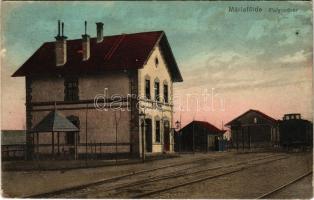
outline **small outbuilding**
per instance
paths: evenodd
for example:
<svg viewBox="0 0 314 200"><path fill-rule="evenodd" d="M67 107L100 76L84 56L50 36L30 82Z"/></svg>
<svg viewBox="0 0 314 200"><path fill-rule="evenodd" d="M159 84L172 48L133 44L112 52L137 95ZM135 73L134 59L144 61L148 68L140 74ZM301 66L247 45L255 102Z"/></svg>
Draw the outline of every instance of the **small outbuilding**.
<svg viewBox="0 0 314 200"><path fill-rule="evenodd" d="M257 110L251 109L237 117L226 124L225 126L229 127L231 131L231 143L233 147L240 148L245 148L264 147L278 145L279 143L279 134L278 121L275 119Z"/></svg>
<svg viewBox="0 0 314 200"><path fill-rule="evenodd" d="M214 151L218 151L219 149L219 141L223 139L223 135L225 131L219 129L213 125L207 122L203 121L192 121L187 125L177 132L176 136L175 137L175 151L178 152L188 152L197 151L201 152Z"/></svg>

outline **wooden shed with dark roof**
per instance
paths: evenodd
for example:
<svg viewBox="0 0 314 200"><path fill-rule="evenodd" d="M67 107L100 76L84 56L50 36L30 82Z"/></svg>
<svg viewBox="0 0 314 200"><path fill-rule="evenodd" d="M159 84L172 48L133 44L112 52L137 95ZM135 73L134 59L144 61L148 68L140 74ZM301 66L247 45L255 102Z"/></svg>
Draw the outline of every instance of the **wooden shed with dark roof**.
<svg viewBox="0 0 314 200"><path fill-rule="evenodd" d="M223 139L223 135L225 132L225 130L218 129L218 128L208 122L204 121L192 121L180 130L177 133L175 138L176 150L176 151L181 152L192 152L196 151L200 152L215 151L219 150L218 143L218 139Z"/></svg>
<svg viewBox="0 0 314 200"><path fill-rule="evenodd" d="M278 145L279 141L279 137L278 120L277 120L258 110L250 109L224 125L229 127L231 131L231 142L233 146L238 149L240 148L244 149L245 148L264 147L268 147Z"/></svg>

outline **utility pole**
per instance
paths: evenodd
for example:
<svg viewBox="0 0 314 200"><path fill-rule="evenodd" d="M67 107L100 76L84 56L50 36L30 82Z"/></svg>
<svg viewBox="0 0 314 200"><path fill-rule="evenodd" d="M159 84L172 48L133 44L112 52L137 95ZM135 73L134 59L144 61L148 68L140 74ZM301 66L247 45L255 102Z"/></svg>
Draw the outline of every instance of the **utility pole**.
<svg viewBox="0 0 314 200"><path fill-rule="evenodd" d="M241 126L242 139L242 143L243 153L244 151L244 132L242 127Z"/></svg>
<svg viewBox="0 0 314 200"><path fill-rule="evenodd" d="M144 164L145 160L145 138L144 140L145 134L146 123L145 116L145 109L144 107L144 112L140 112L139 115L140 118L143 118L143 127L141 131L142 135L141 133L141 139L142 153L141 151L142 155L142 161Z"/></svg>
<svg viewBox="0 0 314 200"><path fill-rule="evenodd" d="M195 131L194 133L195 129L195 114L194 112L193 119L193 132L192 130L193 144L192 142L193 146L193 155L195 152Z"/></svg>
<svg viewBox="0 0 314 200"><path fill-rule="evenodd" d="M179 127L180 127L179 132L179 136L180 142L179 151L181 154L182 148L182 120L181 116L182 112L182 106L180 106L180 119L179 117L180 121Z"/></svg>
<svg viewBox="0 0 314 200"><path fill-rule="evenodd" d="M87 156L88 152L87 137L87 131L88 133L87 128L88 128L87 123L87 116L88 108L88 104L86 104L85 120L85 143L86 147L85 162L86 167L87 165Z"/></svg>
<svg viewBox="0 0 314 200"><path fill-rule="evenodd" d="M121 117L121 109L119 108L120 109L119 118L117 118L117 112L115 109L115 123L116 133L115 137L116 149L115 148L116 152L116 157L115 155L116 161L116 165L118 161L118 123Z"/></svg>
<svg viewBox="0 0 314 200"><path fill-rule="evenodd" d="M194 123L195 123L193 119L193 128L192 134L193 140L192 138L193 142L192 144L193 146L192 145L193 151L193 155L195 152L195 139L194 134L195 136L194 132L194 128L195 124Z"/></svg>

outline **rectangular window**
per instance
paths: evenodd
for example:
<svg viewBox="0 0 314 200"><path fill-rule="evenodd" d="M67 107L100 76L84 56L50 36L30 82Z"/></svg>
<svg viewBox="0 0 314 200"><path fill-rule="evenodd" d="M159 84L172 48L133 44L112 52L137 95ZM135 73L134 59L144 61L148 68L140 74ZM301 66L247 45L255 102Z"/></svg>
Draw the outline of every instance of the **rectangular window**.
<svg viewBox="0 0 314 200"><path fill-rule="evenodd" d="M145 80L145 96L148 100L149 99L151 98L150 91L150 80Z"/></svg>
<svg viewBox="0 0 314 200"><path fill-rule="evenodd" d="M156 122L156 142L160 143L160 122L158 119Z"/></svg>
<svg viewBox="0 0 314 200"><path fill-rule="evenodd" d="M67 101L72 101L79 100L79 98L78 91L79 93L78 86L78 79L76 78L66 78L64 83L65 87L64 92L64 100Z"/></svg>
<svg viewBox="0 0 314 200"><path fill-rule="evenodd" d="M160 93L159 82L155 82L154 88L155 92L155 99L156 101L160 101Z"/></svg>
<svg viewBox="0 0 314 200"><path fill-rule="evenodd" d="M169 102L168 93L168 85L164 84L164 102L167 103Z"/></svg>

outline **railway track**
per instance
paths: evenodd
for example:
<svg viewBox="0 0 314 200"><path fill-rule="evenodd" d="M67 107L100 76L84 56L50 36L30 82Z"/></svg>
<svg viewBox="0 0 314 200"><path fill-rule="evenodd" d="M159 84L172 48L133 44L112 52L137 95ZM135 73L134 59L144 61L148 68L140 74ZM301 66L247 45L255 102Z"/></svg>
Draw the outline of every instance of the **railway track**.
<svg viewBox="0 0 314 200"><path fill-rule="evenodd" d="M109 186L105 184L102 184L95 186L97 188L88 187L80 191L76 191L73 193L58 193L46 196L44 197L63 197L69 195L69 197L77 196L80 197L90 194L99 194L96 198L100 197L125 198L141 198L146 197L163 192L188 185L207 180L234 173L245 169L253 166L267 163L282 159L287 158L287 156L277 155L272 155L268 156L262 156L252 159L244 161L234 163L226 165L221 165L216 167L212 167L196 166L200 163L193 161L194 165L186 166L180 169L176 169L164 174L155 176L148 176L136 181L125 180L120 183ZM203 159L200 160L204 161Z"/></svg>
<svg viewBox="0 0 314 200"><path fill-rule="evenodd" d="M296 178L289 182L278 187L273 190L262 195L256 198L257 199L263 199L268 198L282 190L287 187L311 175L312 175L312 170Z"/></svg>
<svg viewBox="0 0 314 200"><path fill-rule="evenodd" d="M260 162L254 163L253 162L264 160L265 159L256 159L248 162L219 168L223 170L221 170L209 175L205 173L205 174L202 172L206 172L209 170L201 170L197 173L201 172L200 173L199 175L195 177L195 173L188 174L187 176L192 175L194 176L192 177L187 180L186 181L186 177L182 182L178 180L179 184L177 183L176 183L170 186L164 187L163 187L156 189L132 196L130 197L133 198L148 198L153 195L172 190L177 188L182 187L193 184L202 182L211 179L217 178L223 176L224 176L235 173L254 166L268 163L287 158L289 157L284 156L286 157L281 157L268 160Z"/></svg>
<svg viewBox="0 0 314 200"><path fill-rule="evenodd" d="M44 193L33 195L24 196L23 198L38 198L49 197L53 196L57 194L70 192L73 191L80 190L84 189L88 187L95 186L103 184L110 182L118 181L118 180L134 176L148 173L169 168L171 168L179 166L188 166L189 164L194 165L200 163L198 162L214 161L217 159L215 158L210 157L212 158L206 158L196 159L192 161L181 162L173 164L171 164L163 166L150 169L137 171L130 173L125 174L104 179L99 180L94 182L82 185L72 187L68 188Z"/></svg>

